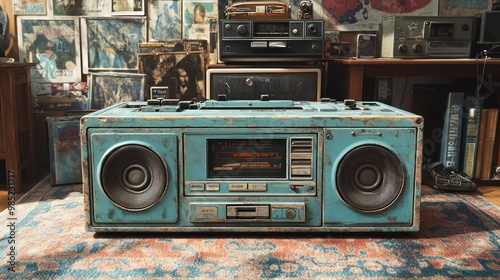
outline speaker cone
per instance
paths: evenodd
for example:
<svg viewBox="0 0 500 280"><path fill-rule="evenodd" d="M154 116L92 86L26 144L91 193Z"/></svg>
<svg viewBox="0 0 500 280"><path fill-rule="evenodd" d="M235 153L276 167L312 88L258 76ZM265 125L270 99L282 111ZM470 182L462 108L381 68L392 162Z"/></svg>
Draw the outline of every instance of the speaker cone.
<svg viewBox="0 0 500 280"><path fill-rule="evenodd" d="M145 147L137 145L127 145L116 149L109 154L104 161L100 176L103 189L107 195L115 205L123 209L131 211L139 211L144 210L154 205L164 194L167 188L167 171L161 159L152 151Z"/></svg>
<svg viewBox="0 0 500 280"><path fill-rule="evenodd" d="M367 212L375 212L380 211L390 206L398 198L402 191L404 184L405 173L402 164L394 153L382 147L375 145L364 145L356 148L350 151L341 161L336 176L337 189L341 197L346 203L360 211Z"/></svg>

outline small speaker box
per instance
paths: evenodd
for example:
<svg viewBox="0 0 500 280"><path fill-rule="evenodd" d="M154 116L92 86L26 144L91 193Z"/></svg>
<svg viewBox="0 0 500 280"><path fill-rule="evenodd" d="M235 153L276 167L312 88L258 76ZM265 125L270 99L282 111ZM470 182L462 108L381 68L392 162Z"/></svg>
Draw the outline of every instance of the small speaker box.
<svg viewBox="0 0 500 280"><path fill-rule="evenodd" d="M268 95L270 100L320 101L321 95L321 70L318 68L212 68L207 71L207 99L216 99L219 94L225 94L229 100L259 100L262 95Z"/></svg>

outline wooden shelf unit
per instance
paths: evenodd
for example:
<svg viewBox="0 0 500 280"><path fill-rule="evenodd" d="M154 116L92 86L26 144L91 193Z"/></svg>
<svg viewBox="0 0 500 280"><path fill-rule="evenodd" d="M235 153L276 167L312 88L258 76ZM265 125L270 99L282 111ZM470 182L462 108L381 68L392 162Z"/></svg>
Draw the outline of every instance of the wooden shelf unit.
<svg viewBox="0 0 500 280"><path fill-rule="evenodd" d="M32 109L32 103L30 69L36 64L30 63L0 63L0 160L5 160L6 176L9 187L15 187L15 192L19 194L22 190L22 182L23 170L25 176L31 177L35 176L34 143L34 125Z"/></svg>

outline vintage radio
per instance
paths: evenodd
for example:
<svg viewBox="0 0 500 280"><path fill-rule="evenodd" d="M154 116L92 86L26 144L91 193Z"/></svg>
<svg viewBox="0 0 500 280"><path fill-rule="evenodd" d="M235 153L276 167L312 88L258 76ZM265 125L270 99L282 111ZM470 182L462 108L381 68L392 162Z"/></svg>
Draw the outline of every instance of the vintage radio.
<svg viewBox="0 0 500 280"><path fill-rule="evenodd" d="M258 100L263 95L267 95L272 100L318 101L321 99L321 69L317 68L226 68L211 68L207 70L207 78L206 95L208 99L215 98L220 94L225 94L228 100Z"/></svg>
<svg viewBox="0 0 500 280"><path fill-rule="evenodd" d="M425 16L389 16L382 19L381 57L410 58L466 58L470 57L473 28L473 17L463 17Z"/></svg>
<svg viewBox="0 0 500 280"><path fill-rule="evenodd" d="M224 13L227 19L291 19L291 11L290 7L287 3L276 1L251 1L247 2L232 3L225 8Z"/></svg>
<svg viewBox="0 0 500 280"><path fill-rule="evenodd" d="M321 60L323 56L323 22L319 20L248 20L226 19L220 21L219 44L219 60L227 62L236 61L302 61Z"/></svg>
<svg viewBox="0 0 500 280"><path fill-rule="evenodd" d="M364 231L417 231L419 226L421 159L423 123L422 117L378 102L332 101L324 99L320 102L302 102L283 100L257 100L225 101L221 98L198 103L185 101L172 106L164 100L117 104L83 117L81 123L84 201L86 228L90 231L162 231L166 232L235 231L239 232L292 231L299 232Z"/></svg>

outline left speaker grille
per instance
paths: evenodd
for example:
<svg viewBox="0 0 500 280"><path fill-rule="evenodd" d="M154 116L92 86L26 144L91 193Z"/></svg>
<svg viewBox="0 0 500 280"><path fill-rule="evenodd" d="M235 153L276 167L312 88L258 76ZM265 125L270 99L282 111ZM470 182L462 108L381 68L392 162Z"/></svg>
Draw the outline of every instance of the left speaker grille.
<svg viewBox="0 0 500 280"><path fill-rule="evenodd" d="M117 206L125 210L132 211L141 211L153 206L166 192L168 185L168 170L159 156L148 148L138 145L127 145L115 149L104 159L100 175L101 182L103 190L112 202Z"/></svg>

